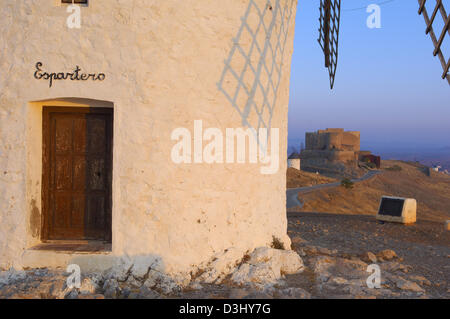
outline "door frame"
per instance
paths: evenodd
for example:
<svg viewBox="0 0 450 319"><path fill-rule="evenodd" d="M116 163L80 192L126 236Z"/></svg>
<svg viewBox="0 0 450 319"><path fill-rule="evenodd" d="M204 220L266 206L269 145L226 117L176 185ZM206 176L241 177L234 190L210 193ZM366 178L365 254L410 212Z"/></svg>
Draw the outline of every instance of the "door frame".
<svg viewBox="0 0 450 319"><path fill-rule="evenodd" d="M112 108L102 107L69 107L49 106L43 105L42 112L42 190L41 207L42 211L41 230L41 241L45 242L49 240L50 225L49 220L50 181L51 163L51 134L50 130L51 126L50 119L52 113L105 114L110 115L110 124L109 129L106 134L110 147L108 151L110 160L107 164L107 189L108 193L107 200L107 216L105 224L106 229L105 232L106 236L105 241L112 242L112 187L113 165L113 147L114 117L114 113Z"/></svg>

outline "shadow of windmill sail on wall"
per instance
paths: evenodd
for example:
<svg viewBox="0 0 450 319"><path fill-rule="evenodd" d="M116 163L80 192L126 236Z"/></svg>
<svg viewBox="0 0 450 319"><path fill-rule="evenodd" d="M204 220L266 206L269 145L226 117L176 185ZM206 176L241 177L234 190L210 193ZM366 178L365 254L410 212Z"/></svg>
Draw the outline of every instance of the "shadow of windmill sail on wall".
<svg viewBox="0 0 450 319"><path fill-rule="evenodd" d="M269 137L272 119L277 102L278 91L282 77L282 67L287 39L296 0L284 0L258 1L250 0L237 35L233 40L233 45L225 64L221 77L218 83L218 88L226 97L232 106L240 115L243 127L253 129L254 134L258 134L260 128L268 129L268 133L265 138ZM255 136L260 146L262 141Z"/></svg>
<svg viewBox="0 0 450 319"><path fill-rule="evenodd" d="M321 0L320 5L320 15L319 19L320 23L319 33L319 37L318 41L324 53L325 61L325 67L328 69L331 89L333 89L337 67L338 59L339 36L340 22L340 16L341 0Z"/></svg>

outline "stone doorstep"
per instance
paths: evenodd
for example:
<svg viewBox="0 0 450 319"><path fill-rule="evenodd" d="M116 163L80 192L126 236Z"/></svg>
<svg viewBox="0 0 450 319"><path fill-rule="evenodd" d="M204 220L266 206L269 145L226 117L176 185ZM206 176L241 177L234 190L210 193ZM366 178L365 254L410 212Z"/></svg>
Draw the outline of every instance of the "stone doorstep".
<svg viewBox="0 0 450 319"><path fill-rule="evenodd" d="M22 256L22 267L27 268L62 268L66 269L67 265L75 264L80 266L82 273L87 272L105 271L113 266L119 257L113 255L111 251L102 251L90 252L82 251L54 250L42 249L42 247L32 247L32 248L25 250Z"/></svg>
<svg viewBox="0 0 450 319"><path fill-rule="evenodd" d="M46 241L30 248L30 250L34 250L51 251L69 253L103 253L112 251L112 244L101 241L85 240L55 240L51 241Z"/></svg>

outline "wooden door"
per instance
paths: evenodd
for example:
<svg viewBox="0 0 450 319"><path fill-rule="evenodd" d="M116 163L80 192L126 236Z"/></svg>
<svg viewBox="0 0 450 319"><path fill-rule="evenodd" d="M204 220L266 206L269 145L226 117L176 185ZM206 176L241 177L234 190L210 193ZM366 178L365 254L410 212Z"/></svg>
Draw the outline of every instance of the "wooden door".
<svg viewBox="0 0 450 319"><path fill-rule="evenodd" d="M112 173L112 110L105 108L63 108L45 107L43 121L44 148L43 153L43 200L44 222L43 239L54 240L111 240L111 195Z"/></svg>

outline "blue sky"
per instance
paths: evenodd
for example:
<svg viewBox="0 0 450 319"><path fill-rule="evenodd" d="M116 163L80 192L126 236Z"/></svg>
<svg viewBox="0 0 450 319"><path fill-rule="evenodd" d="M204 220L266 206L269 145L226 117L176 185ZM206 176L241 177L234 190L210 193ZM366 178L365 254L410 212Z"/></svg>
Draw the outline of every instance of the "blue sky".
<svg viewBox="0 0 450 319"><path fill-rule="evenodd" d="M338 68L334 90L330 91L328 73L324 66L324 58L318 43L318 0L299 0L296 27L295 44L291 74L291 91L289 110L289 146L296 146L304 139L304 132L330 127L342 127L349 130L361 130L362 148L378 151L431 149L450 146L450 87L447 81L441 79L442 69L438 58L433 56L433 46L430 38L425 33L425 23L423 17L418 15L418 0L397 0L381 5L381 29L369 29L365 23L369 15L365 9L353 11L351 9L368 6L368 4L386 2L382 0L342 0L341 26ZM444 43L444 53L448 59L450 52L450 43L448 36ZM444 0L445 7L450 10L450 0Z"/></svg>

